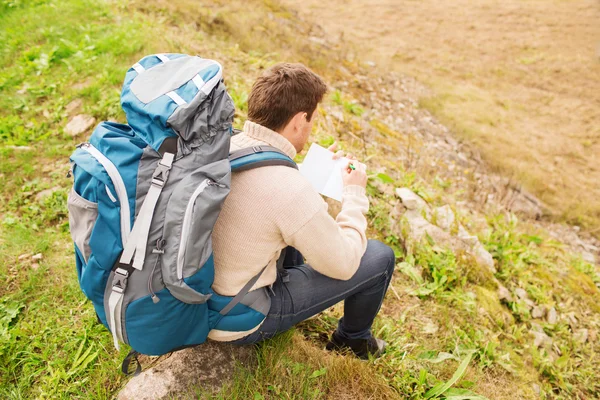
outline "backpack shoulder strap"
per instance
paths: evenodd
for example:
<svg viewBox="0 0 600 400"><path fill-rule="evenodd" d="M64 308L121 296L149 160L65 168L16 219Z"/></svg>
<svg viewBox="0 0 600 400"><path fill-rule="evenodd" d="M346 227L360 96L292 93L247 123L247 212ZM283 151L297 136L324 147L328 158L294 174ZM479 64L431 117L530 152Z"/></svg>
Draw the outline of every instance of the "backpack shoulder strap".
<svg viewBox="0 0 600 400"><path fill-rule="evenodd" d="M262 145L245 148L231 153L229 157L232 171L242 171L265 166L280 165L298 169L297 164L288 156L280 150L271 146Z"/></svg>

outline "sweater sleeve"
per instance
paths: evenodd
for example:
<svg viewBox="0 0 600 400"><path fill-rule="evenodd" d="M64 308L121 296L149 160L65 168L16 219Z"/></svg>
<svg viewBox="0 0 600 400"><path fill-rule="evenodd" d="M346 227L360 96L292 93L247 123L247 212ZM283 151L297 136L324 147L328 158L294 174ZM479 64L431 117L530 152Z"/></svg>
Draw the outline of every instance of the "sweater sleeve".
<svg viewBox="0 0 600 400"><path fill-rule="evenodd" d="M357 270L367 246L366 230L367 226L366 214L369 207L369 202L363 187L351 185L344 188L342 199L342 207L336 219L332 218L327 211L327 204L315 190L310 187L301 194L290 207L293 213L304 208L300 204L308 204L311 212L305 214L304 223L291 226L283 223L281 227L284 241L301 252L306 259L307 263L318 272L335 279L346 280L351 278ZM297 217L291 219L298 221Z"/></svg>

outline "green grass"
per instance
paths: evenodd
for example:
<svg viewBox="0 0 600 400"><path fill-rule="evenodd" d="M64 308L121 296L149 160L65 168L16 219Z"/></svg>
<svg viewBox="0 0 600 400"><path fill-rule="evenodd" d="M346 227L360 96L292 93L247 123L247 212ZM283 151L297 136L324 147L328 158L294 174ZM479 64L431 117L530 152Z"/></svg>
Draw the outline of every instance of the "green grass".
<svg viewBox="0 0 600 400"><path fill-rule="evenodd" d="M0 360L0 398L110 398L126 381L118 367L128 349L114 350L109 333L96 322L95 311L78 288L65 204L71 180L67 178L69 153L87 134L72 138L62 130L71 117L65 107L75 99L83 101L79 111L97 118L124 120L119 104L119 89L126 69L144 54L160 51L197 53L222 61L226 71L225 79L237 109L235 124L240 128L246 118L248 94L255 75L279 60L305 61L332 83L339 79L335 57L305 40L310 27L284 22L295 17L277 3L253 0L250 12L247 2L149 2L62 0L0 1L0 266ZM335 90L319 109L314 140L326 146L338 139L346 150L368 157L372 178L367 189L370 197L369 234L393 246L399 261L393 282L373 330L390 344L388 352L379 359L366 362L326 352L323 347L342 311L339 306L257 347L257 365L241 367L218 395L198 391L197 397L253 399L404 398L457 398L480 395L492 398L536 398L532 385L538 385L542 398L592 398L600 393L596 377L600 372L597 343L577 341L575 330L587 329L590 334L600 329L600 275L597 268L574 256L544 232L501 213L489 213L481 223L471 222L471 215L456 215L461 224L471 225L497 263L498 272L492 277L476 269L470 261L426 241L407 253L402 244L403 227L395 213L394 187L407 186L435 205L459 200L463 194L454 191L454 183L434 175L426 176L395 160L394 154L407 146L418 151L419 145L374 118L363 124L367 109L351 99L359 95ZM573 327L563 320L555 324L536 321L553 341L554 347L534 349L529 332L534 321L528 308L514 293L521 287L536 305L555 308L563 315L572 313L577 322ZM513 292L513 301L500 301L496 292L498 282ZM249 28L264 20L266 31ZM334 111L343 113L343 121L328 116ZM384 142L390 151L376 147ZM42 253L41 261L31 258ZM274 19L262 18L270 12Z"/></svg>

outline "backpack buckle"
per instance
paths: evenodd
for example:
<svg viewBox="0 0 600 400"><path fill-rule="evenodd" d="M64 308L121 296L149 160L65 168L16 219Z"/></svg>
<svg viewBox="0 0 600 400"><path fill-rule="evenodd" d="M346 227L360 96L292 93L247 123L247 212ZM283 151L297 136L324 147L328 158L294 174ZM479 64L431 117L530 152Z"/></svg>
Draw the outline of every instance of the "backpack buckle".
<svg viewBox="0 0 600 400"><path fill-rule="evenodd" d="M116 268L112 283L112 291L120 294L124 292L127 286L127 284L129 273L127 270L120 268Z"/></svg>

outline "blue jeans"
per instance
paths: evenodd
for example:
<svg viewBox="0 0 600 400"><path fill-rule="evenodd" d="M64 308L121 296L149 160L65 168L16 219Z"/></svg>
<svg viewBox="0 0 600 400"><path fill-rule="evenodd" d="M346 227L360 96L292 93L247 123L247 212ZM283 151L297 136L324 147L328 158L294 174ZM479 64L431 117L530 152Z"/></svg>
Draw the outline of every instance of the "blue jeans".
<svg viewBox="0 0 600 400"><path fill-rule="evenodd" d="M258 330L243 338L230 342L241 345L255 343L274 336L344 300L344 316L339 320L337 331L342 338L351 339L368 339L371 335L371 326L380 308L391 279L395 264L395 256L391 248L378 241L370 240L357 272L347 281L333 279L317 272L304 262L301 253L288 246L284 263L284 267L288 273L289 281L284 283L279 272L271 294L271 306L268 315Z"/></svg>

